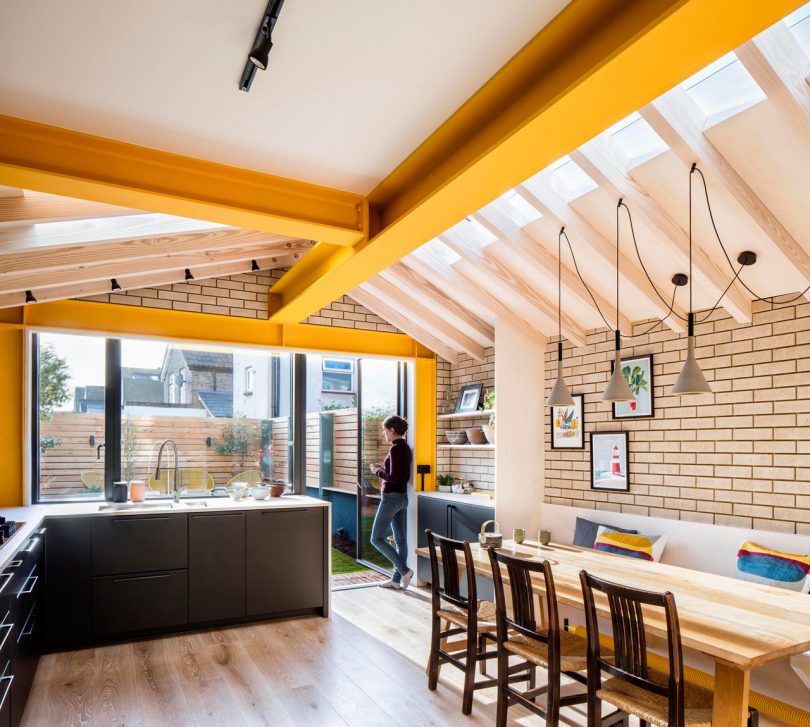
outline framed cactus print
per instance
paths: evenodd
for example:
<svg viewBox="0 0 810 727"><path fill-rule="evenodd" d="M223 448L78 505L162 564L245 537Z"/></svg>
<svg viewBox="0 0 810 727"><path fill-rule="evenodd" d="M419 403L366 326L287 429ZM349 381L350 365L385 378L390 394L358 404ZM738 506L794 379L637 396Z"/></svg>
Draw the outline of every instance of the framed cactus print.
<svg viewBox="0 0 810 727"><path fill-rule="evenodd" d="M583 394L573 394L574 406L568 407L551 406L551 449L584 449L584 409Z"/></svg>
<svg viewBox="0 0 810 727"><path fill-rule="evenodd" d="M653 358L652 354L621 359L622 372L635 398L633 402L620 402L612 404L612 413L613 419L654 418ZM613 365L611 364L611 374Z"/></svg>

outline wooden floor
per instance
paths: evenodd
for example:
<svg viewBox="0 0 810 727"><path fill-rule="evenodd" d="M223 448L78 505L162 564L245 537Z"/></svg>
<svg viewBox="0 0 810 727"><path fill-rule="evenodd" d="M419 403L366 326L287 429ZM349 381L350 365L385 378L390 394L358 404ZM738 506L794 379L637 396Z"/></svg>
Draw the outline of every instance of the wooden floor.
<svg viewBox="0 0 810 727"><path fill-rule="evenodd" d="M442 725L494 725L495 690L477 691L472 717L461 715L460 671L444 665L437 692L429 692L424 671L428 650L429 604L425 595L412 589L405 593L374 587L334 592L332 619L313 617L193 633L50 655L42 658L23 722L24 727L68 725L123 726L224 725L272 725L276 727L350 725L355 727ZM514 706L510 711L510 725L543 725L542 720Z"/></svg>

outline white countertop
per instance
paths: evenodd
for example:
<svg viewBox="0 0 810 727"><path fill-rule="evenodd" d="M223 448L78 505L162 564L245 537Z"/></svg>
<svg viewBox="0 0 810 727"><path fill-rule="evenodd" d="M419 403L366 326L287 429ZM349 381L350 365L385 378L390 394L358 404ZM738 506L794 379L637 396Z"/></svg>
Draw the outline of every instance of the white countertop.
<svg viewBox="0 0 810 727"><path fill-rule="evenodd" d="M495 508L494 492L490 497L482 495L447 493L432 491L416 492L419 497L430 497L454 502L463 503L484 507Z"/></svg>
<svg viewBox="0 0 810 727"><path fill-rule="evenodd" d="M0 514L7 519L26 523L9 542L0 548L0 570L13 557L29 536L41 526L46 518L89 516L97 517L165 513L180 513L203 514L238 510L299 509L303 507L330 507L330 502L302 495L286 495L259 501L249 498L236 502L227 497L190 498L175 505L171 499L150 500L143 504L125 503L111 503L100 501L50 503L0 509ZM205 505L188 505L187 503L205 503ZM111 509L98 509L113 504Z"/></svg>

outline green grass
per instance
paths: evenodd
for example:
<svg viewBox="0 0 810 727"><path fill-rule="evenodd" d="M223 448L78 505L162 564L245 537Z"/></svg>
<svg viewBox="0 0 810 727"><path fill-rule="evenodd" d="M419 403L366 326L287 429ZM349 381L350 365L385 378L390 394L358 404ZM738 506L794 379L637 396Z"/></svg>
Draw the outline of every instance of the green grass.
<svg viewBox="0 0 810 727"><path fill-rule="evenodd" d="M368 570L366 567L358 563L353 558L332 547L332 575L337 575Z"/></svg>

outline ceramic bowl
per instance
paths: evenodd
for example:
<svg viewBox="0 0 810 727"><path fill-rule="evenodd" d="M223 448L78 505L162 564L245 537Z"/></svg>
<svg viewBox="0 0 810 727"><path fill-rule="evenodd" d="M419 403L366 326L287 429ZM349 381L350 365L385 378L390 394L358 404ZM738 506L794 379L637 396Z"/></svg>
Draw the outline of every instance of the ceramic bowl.
<svg viewBox="0 0 810 727"><path fill-rule="evenodd" d="M284 494L287 488L286 484L280 483L274 483L269 486L269 493L270 497L279 497Z"/></svg>
<svg viewBox="0 0 810 727"><path fill-rule="evenodd" d="M445 432L445 436L449 444L454 445L461 445L467 443L467 435L465 431L461 430L450 430Z"/></svg>
<svg viewBox="0 0 810 727"><path fill-rule="evenodd" d="M466 429L466 435L472 445L483 445L488 444L482 429L479 425L478 427L470 428Z"/></svg>
<svg viewBox="0 0 810 727"><path fill-rule="evenodd" d="M255 500L263 500L267 498L270 491L270 487L257 485L251 488L251 494Z"/></svg>

